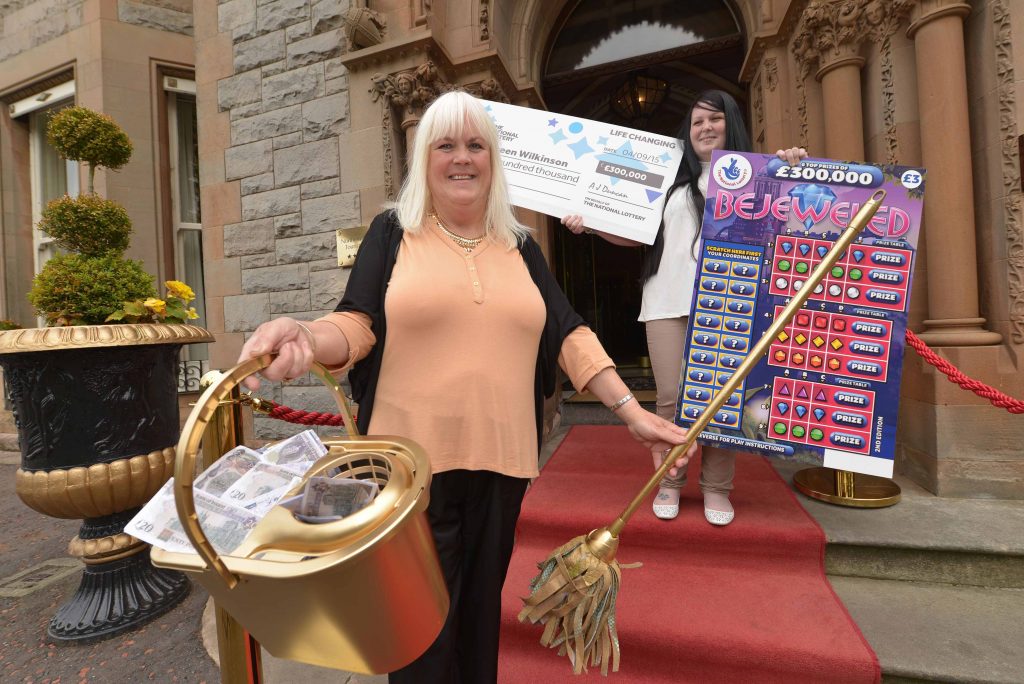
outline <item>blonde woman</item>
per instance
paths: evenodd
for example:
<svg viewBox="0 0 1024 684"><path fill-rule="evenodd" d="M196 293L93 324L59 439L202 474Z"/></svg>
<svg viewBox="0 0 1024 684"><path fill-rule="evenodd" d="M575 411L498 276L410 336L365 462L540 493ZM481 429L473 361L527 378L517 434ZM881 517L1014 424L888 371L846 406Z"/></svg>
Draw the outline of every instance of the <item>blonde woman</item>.
<svg viewBox="0 0 1024 684"><path fill-rule="evenodd" d="M359 408L359 427L369 434L401 434L419 442L430 456L433 474L428 516L451 599L449 616L437 640L417 661L388 677L392 683L496 682L501 593L512 550L515 526L528 481L537 476L543 399L555 391L557 365L562 367L577 389L593 392L627 425L633 437L657 454L684 440L686 431L639 407L593 333L567 303L529 232L514 218L500 161L496 128L478 99L455 91L439 97L423 115L411 153L408 175L393 209L376 216L364 240L337 311L309 324L282 317L259 327L244 346L241 359L275 351L279 356L263 373L269 380L301 377L316 360L340 372L352 367L349 377Z"/></svg>

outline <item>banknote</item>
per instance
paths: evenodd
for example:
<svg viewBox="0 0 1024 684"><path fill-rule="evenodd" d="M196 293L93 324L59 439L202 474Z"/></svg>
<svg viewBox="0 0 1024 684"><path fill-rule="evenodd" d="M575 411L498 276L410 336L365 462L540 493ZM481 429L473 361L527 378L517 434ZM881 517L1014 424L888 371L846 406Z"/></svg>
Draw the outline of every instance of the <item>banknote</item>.
<svg viewBox="0 0 1024 684"><path fill-rule="evenodd" d="M239 478L222 494L221 498L229 503L245 508L250 504L268 494L281 490L282 494L297 483L301 478L291 471L281 466L259 462Z"/></svg>
<svg viewBox="0 0 1024 684"><path fill-rule="evenodd" d="M225 454L218 460L210 466L195 480L194 488L205 492L215 497L220 497L242 477L253 469L257 464L261 463L260 454L244 446L238 446Z"/></svg>
<svg viewBox="0 0 1024 684"><path fill-rule="evenodd" d="M281 500L301 478L296 477L294 483L290 483L279 488L268 492L252 500L245 505L245 509L256 515L262 519L271 509L278 504Z"/></svg>
<svg viewBox="0 0 1024 684"><path fill-rule="evenodd" d="M284 467L300 475L304 474L314 462L326 454L328 450L313 430L306 430L267 448L260 456L264 462Z"/></svg>
<svg viewBox="0 0 1024 684"><path fill-rule="evenodd" d="M185 533L177 514L174 497L172 477L126 526L126 531L144 541L164 550L191 553L195 552ZM229 554L238 548L259 521L259 517L251 512L214 497L200 490L194 492L196 512L205 536L219 553Z"/></svg>
<svg viewBox="0 0 1024 684"><path fill-rule="evenodd" d="M378 488L375 482L345 478L312 477L307 483L301 497L296 497L290 501L288 506L299 519L308 522L327 522L345 517L367 506L377 494Z"/></svg>

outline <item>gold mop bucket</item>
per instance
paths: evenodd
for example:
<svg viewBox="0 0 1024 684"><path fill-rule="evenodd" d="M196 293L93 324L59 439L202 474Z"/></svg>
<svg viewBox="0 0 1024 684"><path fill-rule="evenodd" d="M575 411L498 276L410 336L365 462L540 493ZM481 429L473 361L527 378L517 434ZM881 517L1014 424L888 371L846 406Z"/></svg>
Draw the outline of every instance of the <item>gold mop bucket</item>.
<svg viewBox="0 0 1024 684"><path fill-rule="evenodd" d="M200 528L193 497L194 466L203 433L214 412L243 378L271 363L270 355L248 361L230 370L206 390L188 418L177 447L174 490L179 518L198 556L152 548L153 564L191 573L225 609L274 656L327 667L372 674L390 672L408 664L422 654L438 635L447 615L449 599L425 513L431 476L428 457L417 443L396 436L327 439L328 454L316 462L303 479L286 497L301 492L307 478L340 468L340 476L374 481L381 491L368 506L340 520L321 524L303 523L281 506L273 508L232 555L218 555ZM332 376L319 364L312 371L333 393L349 428L355 429L344 393Z"/></svg>

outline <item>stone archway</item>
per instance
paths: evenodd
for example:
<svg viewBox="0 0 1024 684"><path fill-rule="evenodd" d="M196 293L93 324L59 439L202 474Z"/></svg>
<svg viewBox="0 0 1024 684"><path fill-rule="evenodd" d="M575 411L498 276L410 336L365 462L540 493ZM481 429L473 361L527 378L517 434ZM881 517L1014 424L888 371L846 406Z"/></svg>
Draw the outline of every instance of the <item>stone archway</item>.
<svg viewBox="0 0 1024 684"><path fill-rule="evenodd" d="M541 95L550 110L675 137L692 102L701 91L712 88L728 91L746 110L747 90L738 82L745 50L741 22L731 6L720 0L680 3L663 0L639 0L634 4L600 0L583 0L564 4L559 18L551 24L551 34L545 54L537 53L527 65L539 69ZM589 321L623 372L633 365L641 375L648 364L645 330L637 320L643 288L639 278L644 250L616 247L595 236L573 236L552 223L554 270L575 308ZM629 106L623 107L621 93L634 92L637 82L661 84L663 100L647 114ZM647 39L636 40L646 32Z"/></svg>

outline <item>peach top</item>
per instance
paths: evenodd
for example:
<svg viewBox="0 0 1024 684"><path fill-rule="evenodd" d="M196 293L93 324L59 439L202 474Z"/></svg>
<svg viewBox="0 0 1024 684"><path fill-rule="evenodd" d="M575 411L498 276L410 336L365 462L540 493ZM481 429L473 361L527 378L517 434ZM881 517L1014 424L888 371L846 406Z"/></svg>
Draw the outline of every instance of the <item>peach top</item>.
<svg viewBox="0 0 1024 684"><path fill-rule="evenodd" d="M468 254L431 225L415 234L405 232L385 298L387 333L369 433L407 436L425 448L435 473L458 469L494 471L514 477L532 478L538 475L534 388L538 349L546 315L544 302L519 252L485 240ZM558 362L578 390L582 390L595 374L614 365L590 329L582 325L564 339ZM368 315L352 312L334 312L320 319L336 325L349 341L351 358L345 368L366 356L375 342Z"/></svg>

